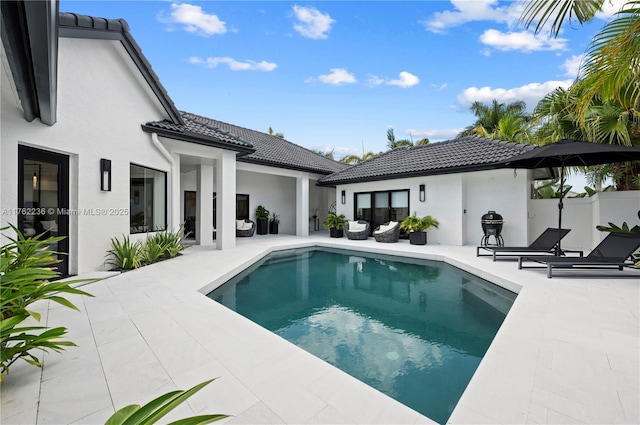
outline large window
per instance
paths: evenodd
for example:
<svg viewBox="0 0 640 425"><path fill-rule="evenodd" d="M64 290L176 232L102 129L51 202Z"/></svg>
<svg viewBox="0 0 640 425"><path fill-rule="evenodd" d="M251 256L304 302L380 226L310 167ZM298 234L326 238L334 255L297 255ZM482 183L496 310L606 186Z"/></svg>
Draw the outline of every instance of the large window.
<svg viewBox="0 0 640 425"><path fill-rule="evenodd" d="M130 233L139 233L166 230L166 193L167 189L166 182L166 173L164 172L132 164L130 166Z"/></svg>

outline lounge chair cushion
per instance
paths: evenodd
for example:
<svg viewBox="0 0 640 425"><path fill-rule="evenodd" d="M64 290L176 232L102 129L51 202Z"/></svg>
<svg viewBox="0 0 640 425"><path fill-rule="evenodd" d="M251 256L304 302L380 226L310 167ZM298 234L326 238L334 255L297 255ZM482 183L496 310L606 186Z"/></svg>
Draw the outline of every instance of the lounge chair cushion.
<svg viewBox="0 0 640 425"><path fill-rule="evenodd" d="M348 231L353 232L365 231L367 225L364 223L360 223L357 221L349 221L348 224Z"/></svg>
<svg viewBox="0 0 640 425"><path fill-rule="evenodd" d="M385 232L394 228L398 223L399 222L390 221L388 225L380 225L378 230L374 232L377 234Z"/></svg>
<svg viewBox="0 0 640 425"><path fill-rule="evenodd" d="M241 227L237 228L240 230L248 230L252 228L253 227L253 223L249 222L244 222Z"/></svg>
<svg viewBox="0 0 640 425"><path fill-rule="evenodd" d="M245 220L243 219L241 220L236 220L236 228L238 229L242 229L245 223Z"/></svg>

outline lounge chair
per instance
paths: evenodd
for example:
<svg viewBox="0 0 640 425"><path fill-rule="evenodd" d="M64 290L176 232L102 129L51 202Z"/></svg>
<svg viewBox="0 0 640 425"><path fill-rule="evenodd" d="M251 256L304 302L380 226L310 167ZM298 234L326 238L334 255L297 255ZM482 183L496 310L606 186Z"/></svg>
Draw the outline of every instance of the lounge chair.
<svg viewBox="0 0 640 425"><path fill-rule="evenodd" d="M368 222L363 220L356 221L348 221L345 227L346 234L348 239L355 240L366 240L369 236L370 230L370 226Z"/></svg>
<svg viewBox="0 0 640 425"><path fill-rule="evenodd" d="M250 220L246 219L244 220L236 220L236 237L252 237L255 232L255 223Z"/></svg>
<svg viewBox="0 0 640 425"><path fill-rule="evenodd" d="M477 246L477 256L492 256L495 262L499 256L508 257L515 257L521 254L532 253L546 253L553 254L560 239L564 238L571 229L561 229L560 236L557 228L547 228L543 233L528 246L513 246L509 247L499 246ZM572 252L577 253L582 256L584 252L577 250L562 250L562 253ZM481 254L480 251L482 249L490 252L490 254Z"/></svg>
<svg viewBox="0 0 640 425"><path fill-rule="evenodd" d="M621 271L626 266L635 266L632 262L627 261L632 254L640 247L640 234L628 233L609 233L587 256L583 257L547 256L523 256L519 258L518 263L519 269L541 267L539 266L524 266L522 262L529 261L546 265L548 278L552 277L553 268L604 269L614 267Z"/></svg>
<svg viewBox="0 0 640 425"><path fill-rule="evenodd" d="M398 242L400 233L400 227L399 222L390 221L390 222L381 225L376 228L373 233L374 237L377 242L390 243Z"/></svg>

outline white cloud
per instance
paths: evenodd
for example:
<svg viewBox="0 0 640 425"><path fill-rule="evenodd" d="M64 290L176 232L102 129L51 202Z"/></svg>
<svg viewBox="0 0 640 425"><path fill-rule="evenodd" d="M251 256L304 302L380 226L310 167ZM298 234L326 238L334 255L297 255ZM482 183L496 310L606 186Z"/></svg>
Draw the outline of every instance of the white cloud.
<svg viewBox="0 0 640 425"><path fill-rule="evenodd" d="M577 77L580 67L586 55L582 54L583 55L575 55L565 60L561 67L565 72L565 76L573 78Z"/></svg>
<svg viewBox="0 0 640 425"><path fill-rule="evenodd" d="M337 22L331 18L329 14L323 14L313 7L306 7L295 5L292 7L297 21L293 27L300 35L313 39L326 39L333 23Z"/></svg>
<svg viewBox="0 0 640 425"><path fill-rule="evenodd" d="M420 81L418 77L406 71L399 72L399 78L394 80L387 81L386 84L396 86L403 88L408 88L417 85Z"/></svg>
<svg viewBox="0 0 640 425"><path fill-rule="evenodd" d="M546 50L562 50L566 49L567 39L561 38L554 38L547 35L536 35L530 32L503 32L493 29L488 29L480 37L480 41L484 44L503 51L517 50L527 52Z"/></svg>
<svg viewBox="0 0 640 425"><path fill-rule="evenodd" d="M349 84L356 83L357 81L354 75L350 73L345 69L341 68L332 68L330 73L325 75L320 75L317 79L313 78L308 79L307 82L319 81L324 84L335 85Z"/></svg>
<svg viewBox="0 0 640 425"><path fill-rule="evenodd" d="M550 81L542 83L532 83L519 87L509 89L485 87L480 88L472 87L465 89L457 98L458 104L464 108L469 108L474 101L478 101L487 104L491 103L495 99L501 102L508 103L518 101L522 101L526 103L528 111L532 111L540 100L546 95L554 90L558 87L568 88L573 82L572 78L568 80Z"/></svg>
<svg viewBox="0 0 640 425"><path fill-rule="evenodd" d="M596 17L605 20L607 20L611 18L623 8L623 7L628 8L633 7L628 0L608 0L603 2L602 6L602 10L596 14Z"/></svg>
<svg viewBox="0 0 640 425"><path fill-rule="evenodd" d="M420 80L417 76L405 71L399 73L398 79L384 79L377 76L370 76L367 80L367 84L371 86L378 86L383 84L396 86L400 87L405 88L411 87L418 84Z"/></svg>
<svg viewBox="0 0 640 425"><path fill-rule="evenodd" d="M456 137L460 132L464 130L463 128L452 128L448 129L431 129L427 130L423 129L409 129L403 130L404 133L409 134L413 137L414 141L416 141L425 137L429 138L430 142L440 141L452 139Z"/></svg>
<svg viewBox="0 0 640 425"><path fill-rule="evenodd" d="M260 71L272 71L277 68L277 64L264 61L256 62L257 61L248 60L241 62L229 57L210 57L205 59L198 57L192 57L188 59L190 63L203 65L208 68L214 68L221 64L226 64L230 70L235 71L255 70Z"/></svg>
<svg viewBox="0 0 640 425"><path fill-rule="evenodd" d="M185 30L189 32L205 36L217 34L223 34L227 32L226 26L225 22L220 20L215 14L208 14L204 12L200 6L193 5L185 3L171 3L171 9L170 18L164 18L160 15L158 19L163 22L170 23L174 23L183 25Z"/></svg>
<svg viewBox="0 0 640 425"><path fill-rule="evenodd" d="M512 24L518 19L521 6L516 3L506 6L498 6L498 0L450 0L454 10L446 10L442 12L436 12L431 17L419 22L424 26L427 31L443 34L449 28L461 25L468 22L477 21L491 21Z"/></svg>

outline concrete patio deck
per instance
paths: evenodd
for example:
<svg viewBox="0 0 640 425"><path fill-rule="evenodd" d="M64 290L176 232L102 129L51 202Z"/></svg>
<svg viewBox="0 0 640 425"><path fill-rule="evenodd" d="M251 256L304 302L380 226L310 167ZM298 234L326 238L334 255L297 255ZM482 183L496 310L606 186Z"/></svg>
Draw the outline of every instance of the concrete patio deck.
<svg viewBox="0 0 640 425"><path fill-rule="evenodd" d="M67 326L69 339L80 345L60 354L45 354L42 370L18 361L1 386L2 424L102 424L116 409L132 403L144 403L167 391L187 388L212 377L220 377L166 418L175 419L195 414L220 413L234 415L223 422L238 424L375 424L426 424L432 421L331 366L204 296L203 295L272 250L313 245L332 246L445 261L520 294L448 422L455 424L591 423L595 424L640 423L640 270L600 271L601 278L584 278L583 271L558 273L558 277L547 279L545 270L518 270L514 261L492 262L490 258L476 258L474 247L412 246L406 241L392 244L329 238L323 233L305 238L269 235L238 239L236 250L217 251L210 247L189 247L183 256L86 285L82 288L96 297L70 297L82 311L78 312L45 302L36 306L47 326Z"/></svg>

